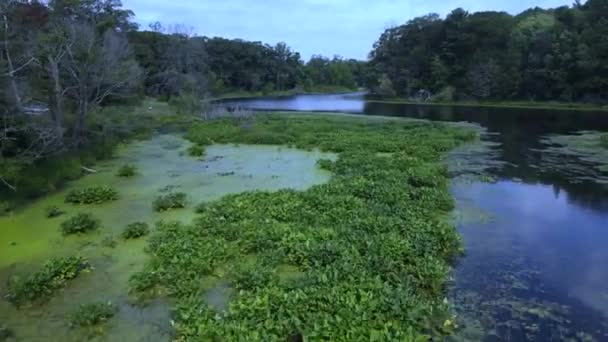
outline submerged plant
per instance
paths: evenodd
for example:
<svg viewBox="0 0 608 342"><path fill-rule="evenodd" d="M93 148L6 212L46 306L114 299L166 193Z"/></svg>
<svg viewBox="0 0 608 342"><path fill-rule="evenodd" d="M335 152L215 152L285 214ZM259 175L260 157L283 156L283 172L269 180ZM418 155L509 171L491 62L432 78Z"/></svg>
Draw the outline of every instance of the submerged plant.
<svg viewBox="0 0 608 342"><path fill-rule="evenodd" d="M162 212L174 209L186 208L187 204L187 195L182 192L177 192L175 193L171 193L166 195L160 196L155 199L153 203L153 207L154 211L158 212Z"/></svg>
<svg viewBox="0 0 608 342"><path fill-rule="evenodd" d="M87 260L81 257L67 257L65 258L58 258L52 259L46 263L41 270L33 274L23 282L17 282L13 287L9 294L9 298L15 305L19 306L37 300L41 300L48 299L53 293L66 285L68 281L74 279L83 271L90 269L90 265Z"/></svg>
<svg viewBox="0 0 608 342"><path fill-rule="evenodd" d="M128 178L133 177L137 175L137 167L134 165L130 164L126 164L122 166L121 166L117 172L116 176L121 177Z"/></svg>
<svg viewBox="0 0 608 342"><path fill-rule="evenodd" d="M65 221L61 225L61 230L64 235L83 234L92 231L97 230L100 226L100 220L99 220L88 213L79 213Z"/></svg>
<svg viewBox="0 0 608 342"><path fill-rule="evenodd" d="M46 217L49 218L54 218L63 215L65 212L62 210L57 206L53 205L46 208Z"/></svg>
<svg viewBox="0 0 608 342"><path fill-rule="evenodd" d="M174 325L177 340L286 340L294 335L306 340L374 340L429 341L429 335L438 336L449 333L453 317L448 303L444 302L451 261L462 251L461 241L454 226L446 223L446 216L454 204L449 192L446 168L440 166L440 156L464 141L476 138L476 133L440 124L397 120L363 119L282 114L260 116L245 128L239 120L220 119L193 125L187 136L194 144L225 143L262 144L270 143L287 144L306 149L318 149L339 154L336 162L320 161L319 165L332 171L334 176L329 182L303 191L251 192L227 196L217 201L205 203L197 207L198 218L191 224L161 223L150 238L148 249L152 259L145 268L131 278L131 290L137 294L166 293L176 301ZM200 299L201 279L223 276L237 289L230 299L230 315L219 319L216 312ZM285 274L284 269L297 270L296 276Z"/></svg>
<svg viewBox="0 0 608 342"><path fill-rule="evenodd" d="M118 192L111 188L107 186L95 186L93 187L83 188L71 190L67 195L65 199L66 203L79 204L101 204L106 202L113 201L118 199Z"/></svg>
<svg viewBox="0 0 608 342"><path fill-rule="evenodd" d="M188 148L188 154L193 157L201 157L205 155L205 147L200 145L193 145Z"/></svg>
<svg viewBox="0 0 608 342"><path fill-rule="evenodd" d="M123 232L121 236L125 239L136 239L146 235L149 233L149 227L147 223L141 222L137 222L127 225L127 226Z"/></svg>
<svg viewBox="0 0 608 342"><path fill-rule="evenodd" d="M84 327L92 327L106 322L114 316L118 311L118 307L110 302L99 302L101 303L84 304L80 306L78 310L71 314L69 318L70 325Z"/></svg>

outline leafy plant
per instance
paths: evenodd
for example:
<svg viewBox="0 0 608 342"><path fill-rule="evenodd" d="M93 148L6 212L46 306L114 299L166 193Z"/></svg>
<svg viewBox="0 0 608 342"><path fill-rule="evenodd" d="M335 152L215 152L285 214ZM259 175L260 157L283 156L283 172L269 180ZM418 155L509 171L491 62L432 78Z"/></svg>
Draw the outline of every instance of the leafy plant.
<svg viewBox="0 0 608 342"><path fill-rule="evenodd" d="M117 172L116 176L121 177L128 178L133 177L137 175L137 167L134 165L130 164L126 164L122 166L121 166Z"/></svg>
<svg viewBox="0 0 608 342"><path fill-rule="evenodd" d="M54 218L63 215L65 212L58 207L53 205L46 208L46 217L49 218Z"/></svg>
<svg viewBox="0 0 608 342"><path fill-rule="evenodd" d="M149 227L147 223L141 222L137 222L127 225L127 226L123 232L121 236L125 239L136 239L146 235L149 233Z"/></svg>
<svg viewBox="0 0 608 342"><path fill-rule="evenodd" d="M95 326L106 322L114 316L118 311L118 307L110 302L86 304L80 306L78 310L71 314L69 318L70 325L74 326L87 327Z"/></svg>
<svg viewBox="0 0 608 342"><path fill-rule="evenodd" d="M69 257L65 258L58 258L52 259L46 263L41 270L33 274L25 281L14 284L9 294L9 298L14 304L18 306L38 300L45 300L52 296L52 294L66 285L68 281L74 279L82 272L91 269L90 265L87 260L81 257Z"/></svg>
<svg viewBox="0 0 608 342"><path fill-rule="evenodd" d="M118 199L118 192L111 188L107 186L93 186L95 187L84 188L71 190L68 194L65 199L66 203L79 204L101 204L106 202L113 201Z"/></svg>
<svg viewBox="0 0 608 342"><path fill-rule="evenodd" d="M79 213L65 221L61 225L61 230L64 235L83 234L92 231L97 230L100 226L100 221L88 213Z"/></svg>
<svg viewBox="0 0 608 342"><path fill-rule="evenodd" d="M154 211L159 212L168 211L168 210L184 208L187 206L187 194L180 192L175 192L177 193L172 193L165 195L160 196L153 201L153 207Z"/></svg>
<svg viewBox="0 0 608 342"><path fill-rule="evenodd" d="M188 148L188 154L193 157L201 157L205 155L205 147L200 145L193 145Z"/></svg>

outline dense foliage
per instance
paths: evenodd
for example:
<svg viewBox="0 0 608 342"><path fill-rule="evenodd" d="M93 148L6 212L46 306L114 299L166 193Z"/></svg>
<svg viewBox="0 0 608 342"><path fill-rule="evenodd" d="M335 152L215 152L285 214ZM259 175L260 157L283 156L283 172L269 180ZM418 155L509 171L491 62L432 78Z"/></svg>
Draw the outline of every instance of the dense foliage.
<svg viewBox="0 0 608 342"><path fill-rule="evenodd" d="M118 199L118 192L110 187L106 186L95 186L91 187L72 189L66 196L65 202L75 204L100 204L116 200Z"/></svg>
<svg viewBox="0 0 608 342"><path fill-rule="evenodd" d="M143 222L136 222L129 224L125 229L122 234L123 239L136 239L144 236L148 234L149 232L149 227L147 223Z"/></svg>
<svg viewBox="0 0 608 342"><path fill-rule="evenodd" d="M58 258L52 259L46 263L41 270L33 274L24 281L14 284L9 294L9 298L15 305L19 306L39 300L44 300L49 298L52 294L66 285L68 281L74 279L83 271L90 269L90 265L87 260L81 257L69 257L65 258Z"/></svg>
<svg viewBox="0 0 608 342"><path fill-rule="evenodd" d="M148 244L152 259L144 270L134 276L131 282L134 291L141 293L148 291L167 293L177 301L175 327L179 340L247 340L284 341L289 338L303 337L307 340L361 341L380 340L428 340L427 335L439 335L452 329L452 318L444 295L452 258L461 252L460 239L453 226L446 222L445 215L454 205L447 186L447 172L440 162L440 155L464 141L476 138L474 133L437 124L390 120L261 115L247 125L237 120L221 120L193 126L187 137L197 144L222 143L287 144L306 149L318 148L340 154L336 162L322 162L335 173L330 182L304 191L252 192L228 196L218 201L197 206L198 217L192 225L162 222ZM204 292L225 282L235 289L227 312L217 312L204 301Z"/></svg>
<svg viewBox="0 0 608 342"><path fill-rule="evenodd" d="M61 231L63 235L84 234L98 229L101 223L100 220L88 213L79 213L65 221L61 225Z"/></svg>
<svg viewBox="0 0 608 342"><path fill-rule="evenodd" d="M162 195L155 199L152 205L154 211L158 212L162 212L175 209L185 208L187 205L187 194L180 192L171 193L166 195Z"/></svg>
<svg viewBox="0 0 608 342"><path fill-rule="evenodd" d="M446 101L473 99L483 100L494 99L512 99L597 102L606 103L608 94L608 0L588 0L583 4L577 1L572 7L565 6L553 9L533 8L514 16L504 12L484 12L470 13L460 8L452 11L444 20L434 13L413 19L403 25L387 29L377 42L371 54L371 69L378 73L374 87L381 93L427 98Z"/></svg>
<svg viewBox="0 0 608 342"><path fill-rule="evenodd" d="M70 315L69 321L72 326L89 327L95 326L106 322L116 314L118 310L117 306L109 302L102 302L100 303L84 304L79 307L80 308Z"/></svg>

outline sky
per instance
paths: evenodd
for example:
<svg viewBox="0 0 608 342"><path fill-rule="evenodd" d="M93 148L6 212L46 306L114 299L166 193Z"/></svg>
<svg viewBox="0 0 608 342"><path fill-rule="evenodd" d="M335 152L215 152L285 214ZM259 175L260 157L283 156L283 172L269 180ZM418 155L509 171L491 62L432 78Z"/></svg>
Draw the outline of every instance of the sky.
<svg viewBox="0 0 608 342"><path fill-rule="evenodd" d="M158 21L166 25L184 25L200 36L234 38L263 42L273 45L279 42L285 42L294 50L301 53L303 59L308 60L314 53L331 57L337 54L346 58L366 59L374 43L386 28L404 23L412 18L429 13L437 13L445 17L453 8L461 7L470 12L486 10L500 10L515 14L534 6L546 8L570 5L574 0L512 0L506 1L488 0L277 0L123 0L123 7L135 11L135 21L140 24L142 29L147 28L150 23Z"/></svg>

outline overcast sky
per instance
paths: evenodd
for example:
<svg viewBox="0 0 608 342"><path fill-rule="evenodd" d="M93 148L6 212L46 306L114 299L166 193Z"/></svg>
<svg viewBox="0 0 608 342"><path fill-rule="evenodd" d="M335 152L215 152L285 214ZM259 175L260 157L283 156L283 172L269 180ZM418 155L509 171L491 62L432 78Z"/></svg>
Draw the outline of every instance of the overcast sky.
<svg viewBox="0 0 608 342"><path fill-rule="evenodd" d="M193 28L198 35L213 37L239 38L273 44L284 41L306 60L313 54L321 54L330 57L337 54L347 58L365 59L379 35L389 26L403 23L417 16L433 12L444 16L454 8L461 7L470 12L484 10L502 10L512 13L517 13L530 7L554 7L571 4L574 0L511 0L507 1L487 0L291 0L123 0L124 7L133 10L136 15L136 21L145 29L150 22L160 21L165 25L182 24Z"/></svg>

